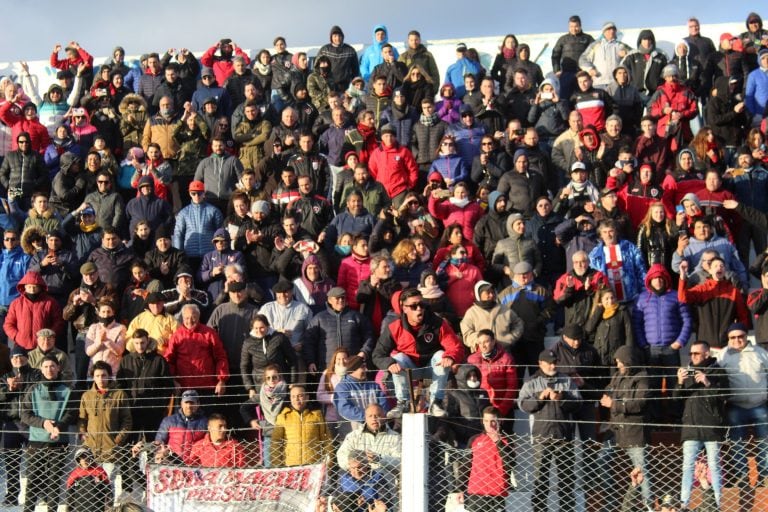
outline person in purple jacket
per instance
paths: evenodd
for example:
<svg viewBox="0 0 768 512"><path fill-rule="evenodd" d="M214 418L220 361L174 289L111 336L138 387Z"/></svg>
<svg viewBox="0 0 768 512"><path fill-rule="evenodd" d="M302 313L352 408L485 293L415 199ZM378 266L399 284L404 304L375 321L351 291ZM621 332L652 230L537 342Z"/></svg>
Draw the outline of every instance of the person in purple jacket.
<svg viewBox="0 0 768 512"><path fill-rule="evenodd" d="M645 279L645 289L638 297L633 313L633 325L636 342L640 348L646 350L646 365L652 368L650 375L651 396L657 398L661 395L662 379L666 379L667 389L671 389L680 363L680 351L686 344L692 332L692 319L687 305L678 301L677 291L672 288L671 277L663 264L655 264L650 267ZM677 425L681 416L679 404L671 401L668 420ZM662 407L650 407L652 423L657 423L663 420L661 416Z"/></svg>

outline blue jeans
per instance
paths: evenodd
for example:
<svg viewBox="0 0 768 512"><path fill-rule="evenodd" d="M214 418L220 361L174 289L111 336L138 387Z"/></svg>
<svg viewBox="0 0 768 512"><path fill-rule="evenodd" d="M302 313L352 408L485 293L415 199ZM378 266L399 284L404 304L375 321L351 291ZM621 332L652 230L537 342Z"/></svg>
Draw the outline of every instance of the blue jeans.
<svg viewBox="0 0 768 512"><path fill-rule="evenodd" d="M614 464L614 455L618 449L612 440L609 440L604 442L596 461L601 489L610 489L615 488L616 483L613 477L612 469ZM644 476L641 486L641 493L644 503L648 504L652 502L651 476L645 464L644 446L622 448L630 459L633 468L640 468ZM608 502L604 508L607 510L612 510L619 507L620 497L618 493L609 493L607 498Z"/></svg>
<svg viewBox="0 0 768 512"><path fill-rule="evenodd" d="M746 478L748 472L744 444L747 431L745 425L753 425L757 448L757 463L760 478L768 476L768 445L766 441L768 434L768 407L764 404L753 408L744 408L734 405L729 406L727 410L728 422L730 426L729 431L729 440L738 441L734 445L734 463L736 474Z"/></svg>
<svg viewBox="0 0 768 512"><path fill-rule="evenodd" d="M403 370L397 374L392 374L395 391L398 402L410 400L410 387L408 384L405 369L408 368L413 369L412 375L414 379L431 378L431 383L429 388L430 396L430 404L437 400L442 400L444 396L444 390L449 376L450 368L443 368L440 364L444 354L443 349L434 353L431 359L429 367L423 368L418 368L411 358L405 354L401 353L397 353L393 357Z"/></svg>
<svg viewBox="0 0 768 512"><path fill-rule="evenodd" d="M721 476L719 460L719 447L720 443L716 441L710 441L688 440L683 442L683 470L681 488L681 499L683 506L687 507L690 499L693 482L695 461L703 446L706 451L709 471L711 476L711 485L715 496L716 502L719 506L721 498Z"/></svg>

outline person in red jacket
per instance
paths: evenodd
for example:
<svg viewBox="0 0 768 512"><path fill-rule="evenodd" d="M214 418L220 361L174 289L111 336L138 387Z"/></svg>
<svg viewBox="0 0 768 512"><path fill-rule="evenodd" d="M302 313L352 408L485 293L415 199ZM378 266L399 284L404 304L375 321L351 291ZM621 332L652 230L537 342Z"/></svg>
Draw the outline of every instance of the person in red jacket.
<svg viewBox="0 0 768 512"><path fill-rule="evenodd" d="M461 363L464 358L464 349L460 340L446 320L427 310L421 292L415 288L407 288L400 296L399 301L402 311L401 316L383 329L373 354L373 361L380 370L388 370L392 375L398 405L387 413L389 418L399 417L406 409L411 387L407 384L406 369L412 369L413 378L431 378L429 393L430 406L428 411L434 416L445 416L445 410L439 405L444 399L445 389L452 366Z"/></svg>
<svg viewBox="0 0 768 512"><path fill-rule="evenodd" d="M243 446L236 440L228 438L227 420L222 414L214 413L209 416L207 429L208 433L204 438L199 440L193 445L187 464L191 466L222 468L245 467L245 452Z"/></svg>
<svg viewBox="0 0 768 512"><path fill-rule="evenodd" d="M47 128L39 121L37 113L37 106L31 101L25 104L20 115L14 107L19 98L18 94L11 99L0 106L0 120L12 128L12 150L18 150L17 138L23 132L28 133L30 137L32 150L42 154L45 152L51 141Z"/></svg>
<svg viewBox="0 0 768 512"><path fill-rule="evenodd" d="M216 331L200 322L200 310L195 304L186 304L181 308L182 323L171 337L164 355L180 388L198 390L204 395L212 390L216 396L221 397L225 395L226 382L230 376L227 356L224 346Z"/></svg>
<svg viewBox="0 0 768 512"><path fill-rule="evenodd" d="M474 228L477 223L485 212L478 202L471 200L468 188L464 182L459 182L453 189L451 196L443 200L441 194L445 192L444 190L433 190L429 198L428 208L431 215L436 218L442 220L445 226L449 226L455 224L461 224L464 237L469 240L474 240Z"/></svg>
<svg viewBox="0 0 768 512"><path fill-rule="evenodd" d="M505 502L510 490L516 488L512 468L514 464L514 446L502 435L499 422L500 411L493 407L486 407L483 411L483 424L484 432L472 438L469 443L472 459L466 493L462 495L464 506L468 512L487 512L499 510L505 510Z"/></svg>
<svg viewBox="0 0 768 512"><path fill-rule="evenodd" d="M508 352L498 345L492 330L488 329L481 329L477 335L477 350L468 357L467 363L477 366L481 374L481 387L488 392L491 405L498 410L501 417L508 418L513 417L514 407L518 392L518 382L514 359ZM502 430L512 433L513 421L502 423Z"/></svg>
<svg viewBox="0 0 768 512"><path fill-rule="evenodd" d="M76 75L79 64L84 63L92 72L93 64L93 57L86 51L76 41L71 41L65 49L66 58L62 59L58 59L58 54L61 50L61 44L56 44L50 56L50 66L63 71L68 70Z"/></svg>
<svg viewBox="0 0 768 512"><path fill-rule="evenodd" d="M634 232L643 221L651 203L662 200L664 191L657 183L652 164L645 163L640 166L638 171L627 174L622 172L615 176L611 174L607 180L607 188L616 190L619 208L628 214Z"/></svg>
<svg viewBox="0 0 768 512"><path fill-rule="evenodd" d="M250 57L229 38L223 38L204 53L200 59L201 65L212 68L216 79L217 83L223 86L228 78L233 72L233 57L238 56L243 58L246 66L250 64Z"/></svg>
<svg viewBox="0 0 768 512"><path fill-rule="evenodd" d="M698 115L698 103L694 92L680 81L678 67L673 64L667 64L662 71L663 84L659 86L650 101L649 108L650 114L657 122L657 135L667 139L669 149L673 153L688 145L693 137L689 122Z"/></svg>
<svg viewBox="0 0 768 512"><path fill-rule="evenodd" d="M368 165L371 176L382 184L395 204L400 204L408 191L415 189L418 178L418 166L410 150L397 142L395 130L392 125L388 124L381 129L381 146L377 148L371 153Z"/></svg>
<svg viewBox="0 0 768 512"><path fill-rule="evenodd" d="M63 332L65 325L62 315L62 310L56 300L47 293L47 286L38 272L28 271L20 281L17 286L20 295L11 302L3 326L5 332L11 341L29 351L36 348L36 333L42 329L53 329L57 336Z"/></svg>

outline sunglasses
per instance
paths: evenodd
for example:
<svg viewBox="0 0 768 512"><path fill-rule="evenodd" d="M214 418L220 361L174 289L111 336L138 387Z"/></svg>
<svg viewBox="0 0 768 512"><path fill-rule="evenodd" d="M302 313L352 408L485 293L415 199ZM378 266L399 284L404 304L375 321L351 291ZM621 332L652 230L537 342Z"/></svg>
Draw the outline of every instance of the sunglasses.
<svg viewBox="0 0 768 512"><path fill-rule="evenodd" d="M279 380L279 376L268 376L264 378L266 379L264 380L271 381L277 381Z"/></svg>
<svg viewBox="0 0 768 512"><path fill-rule="evenodd" d="M8 237L3 239L5 240L3 241L17 241L17 238L13 237Z"/></svg>
<svg viewBox="0 0 768 512"><path fill-rule="evenodd" d="M403 308L407 308L413 311L421 309L425 309L425 304L420 302L421 303L409 304L404 304Z"/></svg>
<svg viewBox="0 0 768 512"><path fill-rule="evenodd" d="M97 184L108 184L111 182L107 180L105 180L107 181L103 180L99 180L98 179Z"/></svg>
<svg viewBox="0 0 768 512"><path fill-rule="evenodd" d="M190 191L190 195L195 196L197 196L201 194L201 192L195 191Z"/></svg>
<svg viewBox="0 0 768 512"><path fill-rule="evenodd" d="M30 142L27 140L18 140L17 143L20 144L27 144Z"/></svg>

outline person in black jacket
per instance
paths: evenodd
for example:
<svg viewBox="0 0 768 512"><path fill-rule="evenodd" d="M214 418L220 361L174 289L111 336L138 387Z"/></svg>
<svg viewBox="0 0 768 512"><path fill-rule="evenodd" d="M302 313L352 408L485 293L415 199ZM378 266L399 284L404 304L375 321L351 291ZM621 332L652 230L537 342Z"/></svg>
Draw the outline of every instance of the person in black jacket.
<svg viewBox="0 0 768 512"><path fill-rule="evenodd" d="M6 493L2 505L16 507L20 491L20 476L22 448L26 446L28 441L27 427L21 423L20 412L20 401L30 385L40 379L39 371L30 367L28 363L27 352L23 347L16 345L11 352L11 359L12 371L5 374L0 378L0 403L2 418L2 448L5 454L3 458L6 471Z"/></svg>
<svg viewBox="0 0 768 512"><path fill-rule="evenodd" d="M482 423L483 410L491 404L487 391L480 387L482 378L481 373L476 365L466 364L460 367L455 378L455 386L447 388L444 403L444 407L448 416L448 423L455 434L460 447L466 446L470 438L482 432L483 428Z"/></svg>
<svg viewBox="0 0 768 512"><path fill-rule="evenodd" d="M495 190L488 195L488 213L481 218L476 225L473 236L473 240L475 244L480 250L485 260L491 262L496 245L499 241L509 236L506 227L507 219L510 214L507 210L507 197L500 192ZM486 274L494 272L491 265L486 271ZM487 276L502 279L501 275L492 276L492 275Z"/></svg>
<svg viewBox="0 0 768 512"><path fill-rule="evenodd" d="M683 444L683 465L681 497L684 506L688 506L694 474L694 464L703 446L706 450L712 487L719 506L721 494L721 477L719 459L719 447L725 436L726 426L723 395L728 387L727 377L714 358L710 356L710 347L706 341L695 341L690 346L690 367L678 369L676 386L673 392L673 398L685 400L682 422L681 437Z"/></svg>
<svg viewBox="0 0 768 512"><path fill-rule="evenodd" d="M711 128L718 141L725 149L726 166L733 166L735 162L737 149L743 139L749 125L745 107L737 77L721 76L715 79L713 95L709 99L705 111L705 124Z"/></svg>
<svg viewBox="0 0 768 512"><path fill-rule="evenodd" d="M356 50L352 47L344 42L344 34L341 28L337 26L333 26L330 31L330 43L321 47L317 54L316 59L322 56L328 57L331 63L331 72L333 79L338 91L345 91L354 77L360 75L359 65Z"/></svg>
<svg viewBox="0 0 768 512"><path fill-rule="evenodd" d="M576 86L575 75L579 70L578 60L581 55L594 40L594 37L582 31L581 20L579 16L575 15L569 18L568 29L568 33L561 36L557 41L553 47L551 56L552 64L552 70L559 79L560 86L559 95L563 98L569 98Z"/></svg>
<svg viewBox="0 0 768 512"><path fill-rule="evenodd" d="M257 397L264 378L265 371L269 365L276 365L281 375L285 375L288 382L295 381L298 364L297 354L286 335L271 329L268 318L262 314L256 314L253 319L249 335L243 343L240 361L240 371L244 386L251 400Z"/></svg>
<svg viewBox="0 0 768 512"><path fill-rule="evenodd" d="M331 289L328 293L328 306L326 310L315 315L309 323L303 335L301 343L303 359L306 363L309 372L316 373L324 368L338 346L345 346L351 354L360 356L370 361L374 346L374 339L370 323L366 317L347 306L346 290L338 286Z"/></svg>
<svg viewBox="0 0 768 512"><path fill-rule="evenodd" d="M648 375L644 369L639 368L639 355L633 346L622 345L613 356L617 369L599 402L601 406L610 410L611 415L610 426L614 440L607 443L607 453L611 453L613 444L625 451L629 457L634 468L639 468L646 475L641 484L641 490L644 503L650 506L653 502L651 481L645 466L645 446L649 440L648 433L645 425L649 394ZM610 488L610 485L603 484L603 488Z"/></svg>

